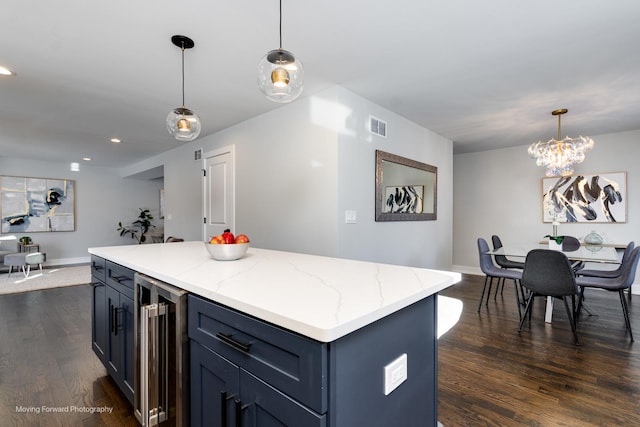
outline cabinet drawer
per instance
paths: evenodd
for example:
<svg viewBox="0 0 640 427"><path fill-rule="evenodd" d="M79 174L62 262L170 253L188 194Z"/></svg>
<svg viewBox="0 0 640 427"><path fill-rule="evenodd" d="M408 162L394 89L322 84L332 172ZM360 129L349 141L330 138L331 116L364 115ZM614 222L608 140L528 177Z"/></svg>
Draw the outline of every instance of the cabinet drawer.
<svg viewBox="0 0 640 427"><path fill-rule="evenodd" d="M327 383L327 344L315 341L210 301L190 294L188 301L188 323L189 337L217 353L320 414L326 413L328 396Z"/></svg>
<svg viewBox="0 0 640 427"><path fill-rule="evenodd" d="M91 273L94 278L100 281L105 282L106 278L106 263L105 259L98 257L94 255L91 255Z"/></svg>
<svg viewBox="0 0 640 427"><path fill-rule="evenodd" d="M134 277L135 272L134 271L115 263L108 261L106 263L106 283L115 289L133 299Z"/></svg>

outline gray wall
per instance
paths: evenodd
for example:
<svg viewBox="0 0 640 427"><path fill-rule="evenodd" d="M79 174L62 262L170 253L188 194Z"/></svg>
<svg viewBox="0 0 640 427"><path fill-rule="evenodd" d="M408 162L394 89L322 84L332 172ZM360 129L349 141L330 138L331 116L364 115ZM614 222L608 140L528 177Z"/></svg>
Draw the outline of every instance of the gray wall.
<svg viewBox="0 0 640 427"><path fill-rule="evenodd" d="M542 222L542 181L544 169L536 166L535 161L527 155L527 145L478 153L454 155L454 198L453 267L455 271L479 273L476 240L480 236L490 240L492 234L500 235L504 244L525 245L534 244L553 231L551 224ZM558 229L559 233L583 237L592 230L596 230L605 237L605 242L625 244L632 240L640 243L640 220L638 207L640 200L640 174L636 163L640 157L640 131L591 136L595 142L595 148L588 153L584 162L575 168L575 174L588 174L627 171L627 223L561 224Z"/></svg>
<svg viewBox="0 0 640 427"><path fill-rule="evenodd" d="M56 163L0 157L0 175L54 178L75 180L76 208L76 232L66 232L17 233L16 236L28 235L40 246L40 250L47 254L47 265L59 265L89 262L88 247L129 244L136 243L131 238L121 238L116 230L118 221L128 224L135 219L139 212L138 207L149 208L157 219L159 211L159 191L162 186L162 180L150 180L123 179L117 170L95 167L82 164L79 172L71 172L69 164ZM163 222L156 219L155 223L161 228Z"/></svg>
<svg viewBox="0 0 640 427"><path fill-rule="evenodd" d="M165 188L165 208L164 233L190 240L202 240L202 161L194 161L194 151L200 149L205 153L228 145L235 145L236 209L236 233L248 234L256 247L441 269L451 269L453 161L451 142L340 87L333 87L317 95L299 100L210 136L179 146L172 150L117 170L112 170L82 165L80 172L70 172L67 164L38 163L27 160L0 158L1 174L76 179L77 231L67 233L42 233L34 238L47 253L48 259L58 264L87 262L87 247L133 243L130 239L121 239L116 231L117 222L134 220L139 207L150 208L156 217L159 209L159 188ZM375 154L376 148L438 167L438 221L374 222ZM381 138L368 132L369 114L388 122L388 138ZM357 224L345 224L344 210L356 210ZM151 180L147 178L164 175L164 180Z"/></svg>
<svg viewBox="0 0 640 427"><path fill-rule="evenodd" d="M190 240L202 240L201 163L193 160L193 151L202 147L204 153L233 143L236 155L236 231L249 235L256 247L435 268L451 269L452 195L452 147L451 142L340 87L334 87L317 95L299 100L210 136L202 138L125 169L123 173L127 175L164 165L166 213L165 228L166 235L180 236ZM379 223L374 222L375 168L375 149L379 149L437 166L439 170L438 221ZM388 122L389 135L386 139L370 134L367 129L369 114ZM356 210L358 218L356 224L344 224L344 210Z"/></svg>
<svg viewBox="0 0 640 427"><path fill-rule="evenodd" d="M452 199L453 177L452 142L346 90L338 89L338 103L350 110L344 126L339 132L339 188L338 195L339 253L340 257L431 268L450 270L452 261ZM380 150L438 167L438 179L437 221L375 222L375 150ZM368 130L369 115L387 122L387 139L371 134ZM357 224L345 224L344 210L355 210L357 214Z"/></svg>

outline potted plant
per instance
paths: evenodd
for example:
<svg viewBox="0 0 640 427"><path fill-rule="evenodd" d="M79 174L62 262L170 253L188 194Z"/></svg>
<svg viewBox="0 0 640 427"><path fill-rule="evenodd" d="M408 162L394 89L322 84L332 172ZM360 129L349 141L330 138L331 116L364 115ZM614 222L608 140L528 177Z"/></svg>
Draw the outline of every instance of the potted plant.
<svg viewBox="0 0 640 427"><path fill-rule="evenodd" d="M146 240L146 233L151 229L156 227L152 222L154 218L150 213L149 209L145 209L139 208L140 212L136 220L132 222L130 226L126 227L122 225L122 221L118 223L117 231L120 231L120 236L124 236L130 234L133 239L137 240L138 244L143 244Z"/></svg>
<svg viewBox="0 0 640 427"><path fill-rule="evenodd" d="M545 235L544 237L549 239L549 249L562 250L562 244L564 237L565 236L551 235Z"/></svg>

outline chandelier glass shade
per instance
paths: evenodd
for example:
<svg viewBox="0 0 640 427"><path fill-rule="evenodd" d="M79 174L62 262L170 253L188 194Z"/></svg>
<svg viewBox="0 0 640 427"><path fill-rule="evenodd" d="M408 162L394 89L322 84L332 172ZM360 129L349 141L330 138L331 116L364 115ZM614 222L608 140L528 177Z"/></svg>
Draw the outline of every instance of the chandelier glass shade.
<svg viewBox="0 0 640 427"><path fill-rule="evenodd" d="M531 157L536 159L536 164L546 168L546 176L565 176L573 174L574 165L584 161L586 153L592 149L594 145L594 141L588 137L580 136L576 138L561 138L561 116L569 111L566 108L552 111L552 115L558 116L558 137L545 142L539 141L532 144L528 147L528 152Z"/></svg>
<svg viewBox="0 0 640 427"><path fill-rule="evenodd" d="M169 133L177 140L186 142L194 140L199 136L201 129L201 123L199 117L191 110L185 107L184 102L184 50L195 47L193 40L185 36L179 35L174 35L171 39L173 44L177 46L181 49L182 59L182 106L172 109L167 116L166 123Z"/></svg>
<svg viewBox="0 0 640 427"><path fill-rule="evenodd" d="M285 103L293 101L301 94L304 84L304 72L302 64L292 53L282 48L282 0L280 0L280 48L275 50L270 51L259 61L257 74L258 86L265 96L269 99L276 102Z"/></svg>

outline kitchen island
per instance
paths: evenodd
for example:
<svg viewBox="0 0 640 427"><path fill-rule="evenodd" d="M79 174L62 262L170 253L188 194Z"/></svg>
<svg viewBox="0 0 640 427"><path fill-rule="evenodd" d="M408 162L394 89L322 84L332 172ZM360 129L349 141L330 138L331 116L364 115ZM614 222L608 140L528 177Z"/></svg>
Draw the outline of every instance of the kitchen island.
<svg viewBox="0 0 640 427"><path fill-rule="evenodd" d="M189 337L191 341L191 414L193 425L219 420L233 420L242 416L244 425L315 425L322 426L385 425L427 426L436 424L437 390L437 293L460 280L459 274L432 270L252 248L238 261L213 261L201 241L178 243L91 248L91 254L190 292L189 307ZM217 390L221 384L225 387L237 381L221 378L230 368L237 369L238 385L232 385L233 390ZM220 403L220 392L242 398L228 398L228 404L210 405L213 397ZM212 378L208 383L202 378Z"/></svg>

